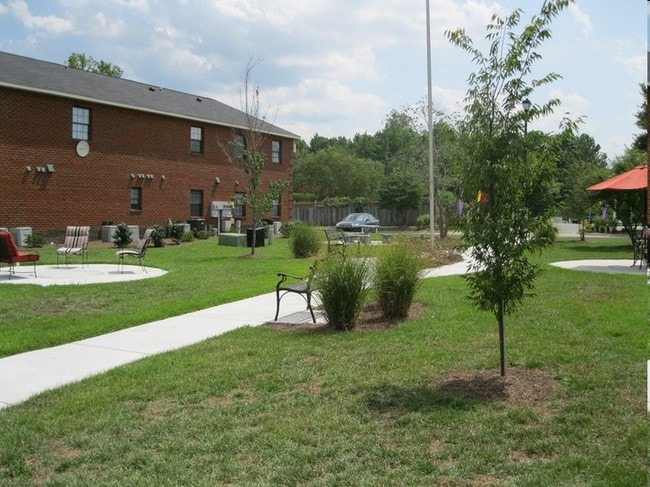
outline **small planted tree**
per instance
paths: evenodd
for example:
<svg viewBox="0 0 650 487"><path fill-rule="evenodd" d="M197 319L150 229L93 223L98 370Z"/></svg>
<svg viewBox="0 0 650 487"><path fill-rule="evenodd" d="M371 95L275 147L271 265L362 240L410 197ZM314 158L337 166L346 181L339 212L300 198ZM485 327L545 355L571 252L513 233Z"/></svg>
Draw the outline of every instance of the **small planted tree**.
<svg viewBox="0 0 650 487"><path fill-rule="evenodd" d="M272 208L275 200L279 200L289 183L281 180L270 181L265 188L262 182L262 177L265 167L266 155L262 150L271 126L266 120L266 114L262 113L260 102L259 87L252 88L251 81L252 71L260 61L251 59L247 65L244 78L243 109L246 116L246 128L240 132L234 133L234 140L227 146L221 146L223 152L227 159L243 176L245 193L236 196L235 202L240 205L246 205L251 209L254 230L264 217ZM252 236L251 255L255 255L257 231L253 231Z"/></svg>
<svg viewBox="0 0 650 487"><path fill-rule="evenodd" d="M485 54L478 49L462 29L447 33L450 41L470 54L477 65L477 71L470 75L464 119L462 126L468 158L461 170L461 178L465 194L477 195L467 210L463 222L464 242L471 256L474 273L466 275L470 288L470 297L479 309L491 311L498 321L502 377L506 372L505 331L505 316L512 313L525 297L530 294L540 269L528 259L531 253L548 242L536 236L548 234L542 229L549 225L551 208L540 206L537 202L549 200L543 196L552 178L553 162L544 155L551 152L542 150L535 153L527 145L527 124L535 118L550 113L561 102L552 99L544 104L522 107L522 102L532 96L534 88L548 84L559 78L559 74L551 73L539 78L531 78L533 64L542 57L536 49L551 36L549 24L572 0L549 0L544 2L539 13L517 33L522 14L521 9L503 18L495 15L487 28L489 51Z"/></svg>

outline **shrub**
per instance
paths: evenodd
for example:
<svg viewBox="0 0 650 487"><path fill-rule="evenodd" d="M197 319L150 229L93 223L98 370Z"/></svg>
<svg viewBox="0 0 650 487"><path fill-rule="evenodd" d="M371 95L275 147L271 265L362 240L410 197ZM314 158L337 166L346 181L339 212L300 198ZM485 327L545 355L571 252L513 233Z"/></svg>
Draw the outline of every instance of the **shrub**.
<svg viewBox="0 0 650 487"><path fill-rule="evenodd" d="M535 235L535 239L543 243L544 246L553 245L555 242L558 230L549 219L543 226L536 230Z"/></svg>
<svg viewBox="0 0 650 487"><path fill-rule="evenodd" d="M162 225L153 225L153 232L151 236L154 247L162 247L165 245L166 231L165 227Z"/></svg>
<svg viewBox="0 0 650 487"><path fill-rule="evenodd" d="M26 240L26 245L29 247L42 247L45 242L45 240L44 236L34 231L31 233L33 234L27 235Z"/></svg>
<svg viewBox="0 0 650 487"><path fill-rule="evenodd" d="M422 242L414 240L397 238L395 242L383 248L377 258L373 283L378 302L384 316L388 318L406 318L416 292L421 280L421 275L424 265L421 246Z"/></svg>
<svg viewBox="0 0 650 487"><path fill-rule="evenodd" d="M280 227L280 232L283 236L288 238L292 235L293 229L296 224L300 222L297 221L295 222L287 222L283 223Z"/></svg>
<svg viewBox="0 0 650 487"><path fill-rule="evenodd" d="M312 193L308 193L294 192L293 194L293 198L294 202L314 202L319 201L320 198L318 194Z"/></svg>
<svg viewBox="0 0 650 487"><path fill-rule="evenodd" d="M316 269L314 279L316 287L320 295L323 310L330 325L335 329L344 331L353 329L359 316L365 299L369 290L366 285L369 271L366 259L351 258L342 253L335 253L320 262Z"/></svg>
<svg viewBox="0 0 650 487"><path fill-rule="evenodd" d="M170 220L166 227L166 233L167 237L171 239L175 244L179 244L181 241L185 232L185 224L181 222L173 222Z"/></svg>
<svg viewBox="0 0 650 487"><path fill-rule="evenodd" d="M317 255L319 251L321 243L320 234L314 227L302 222L297 222L293 225L289 245L293 255L297 258L302 258Z"/></svg>
<svg viewBox="0 0 650 487"><path fill-rule="evenodd" d="M212 235L212 232L211 232L207 230L201 230L196 233L196 238L200 239L205 240L209 239Z"/></svg>
<svg viewBox="0 0 650 487"><path fill-rule="evenodd" d="M430 226L430 215L428 214L424 214L419 216L418 216L416 220L416 226L418 229L427 228Z"/></svg>
<svg viewBox="0 0 650 487"><path fill-rule="evenodd" d="M129 245L132 241L131 232L126 224L122 223L117 225L113 238L113 243L119 248L123 248Z"/></svg>
<svg viewBox="0 0 650 487"><path fill-rule="evenodd" d="M180 240L183 242L192 242L194 239L194 232L191 230L183 232L183 233Z"/></svg>

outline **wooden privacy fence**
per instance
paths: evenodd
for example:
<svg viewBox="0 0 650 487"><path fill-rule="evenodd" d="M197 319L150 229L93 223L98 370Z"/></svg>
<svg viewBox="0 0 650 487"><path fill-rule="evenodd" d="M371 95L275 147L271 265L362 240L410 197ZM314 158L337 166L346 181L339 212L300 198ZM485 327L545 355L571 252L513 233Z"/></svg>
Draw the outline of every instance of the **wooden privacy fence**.
<svg viewBox="0 0 650 487"><path fill-rule="evenodd" d="M333 226L351 213L358 212L352 204L346 207L322 207L310 202L306 203L302 202L298 203L294 202L293 211L293 221L302 221L312 225L323 226ZM418 216L429 213L429 206L423 206L418 210L394 210L380 209L377 204L366 204L361 212L370 213L380 220L380 226L414 226Z"/></svg>

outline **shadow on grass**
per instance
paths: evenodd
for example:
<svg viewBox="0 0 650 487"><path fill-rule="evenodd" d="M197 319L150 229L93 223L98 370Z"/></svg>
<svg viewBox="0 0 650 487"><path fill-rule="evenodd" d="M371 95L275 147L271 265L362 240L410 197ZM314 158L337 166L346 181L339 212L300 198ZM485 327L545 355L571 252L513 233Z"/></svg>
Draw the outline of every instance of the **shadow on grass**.
<svg viewBox="0 0 650 487"><path fill-rule="evenodd" d="M592 245L582 242L583 243L577 242L572 246L568 246L564 249L568 252L572 252L577 254L602 253L631 252L633 247L631 242L623 244L601 245Z"/></svg>
<svg viewBox="0 0 650 487"><path fill-rule="evenodd" d="M421 386L412 388L406 388L392 385L379 387L367 394L366 401L369 408L381 413L424 412L444 409L469 410L480 404L507 400L507 391L506 382L500 377L491 377L451 377L432 387Z"/></svg>

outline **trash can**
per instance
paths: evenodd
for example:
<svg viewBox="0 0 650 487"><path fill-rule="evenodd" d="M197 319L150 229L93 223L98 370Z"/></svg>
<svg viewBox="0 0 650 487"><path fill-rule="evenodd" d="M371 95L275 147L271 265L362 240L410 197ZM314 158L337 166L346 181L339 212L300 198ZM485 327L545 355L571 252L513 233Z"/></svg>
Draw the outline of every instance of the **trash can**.
<svg viewBox="0 0 650 487"><path fill-rule="evenodd" d="M255 229L255 247L261 247L265 245L265 235L266 227L260 227ZM247 247L252 247L253 237L253 228L249 227L246 232L247 238Z"/></svg>

